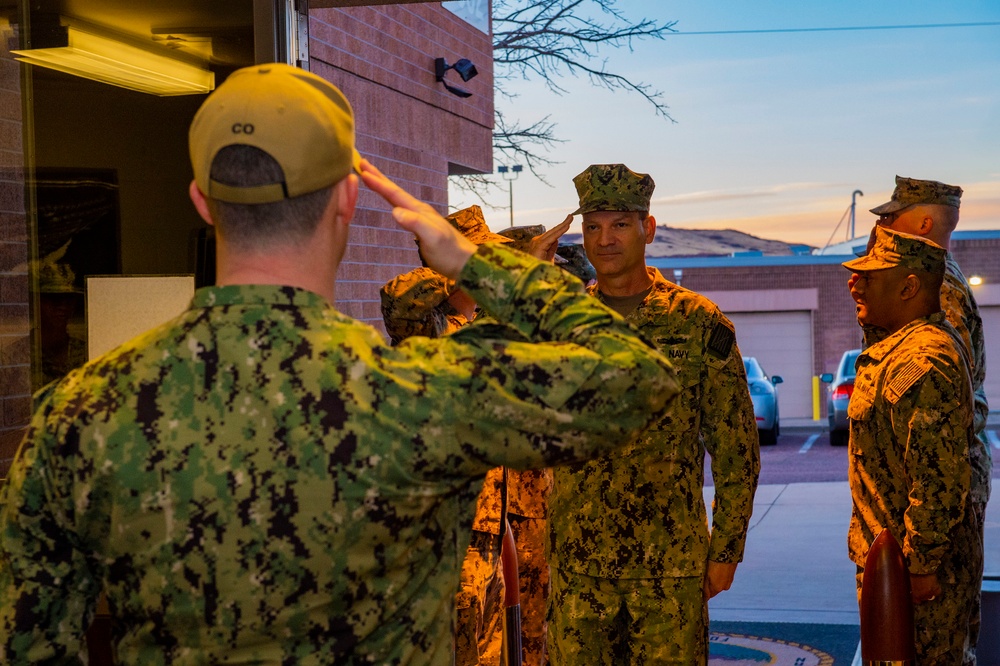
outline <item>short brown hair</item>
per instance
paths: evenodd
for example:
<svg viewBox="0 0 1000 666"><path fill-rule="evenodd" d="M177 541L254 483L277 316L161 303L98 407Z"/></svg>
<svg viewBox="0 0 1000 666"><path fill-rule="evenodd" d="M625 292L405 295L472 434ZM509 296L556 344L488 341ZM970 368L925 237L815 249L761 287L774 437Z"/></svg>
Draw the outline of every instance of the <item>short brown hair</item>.
<svg viewBox="0 0 1000 666"><path fill-rule="evenodd" d="M259 248L265 244L293 244L305 241L314 233L321 217L330 201L332 186L317 191L271 203L257 204L239 204L208 200L213 219L219 230L229 243L244 249ZM231 145L220 150L211 164L211 179L227 185L245 187L280 181L283 177L280 165L267 153L255 147L243 145Z"/></svg>

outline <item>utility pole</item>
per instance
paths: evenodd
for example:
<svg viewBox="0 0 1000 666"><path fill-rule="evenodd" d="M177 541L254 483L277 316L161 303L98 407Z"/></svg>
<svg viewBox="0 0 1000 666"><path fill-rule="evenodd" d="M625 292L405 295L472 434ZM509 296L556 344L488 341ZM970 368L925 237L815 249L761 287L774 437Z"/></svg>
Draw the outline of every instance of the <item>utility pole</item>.
<svg viewBox="0 0 1000 666"><path fill-rule="evenodd" d="M863 196L863 192L860 190L855 190L852 194L852 199L850 217L850 240L852 240L856 237L855 234L855 220L856 196Z"/></svg>

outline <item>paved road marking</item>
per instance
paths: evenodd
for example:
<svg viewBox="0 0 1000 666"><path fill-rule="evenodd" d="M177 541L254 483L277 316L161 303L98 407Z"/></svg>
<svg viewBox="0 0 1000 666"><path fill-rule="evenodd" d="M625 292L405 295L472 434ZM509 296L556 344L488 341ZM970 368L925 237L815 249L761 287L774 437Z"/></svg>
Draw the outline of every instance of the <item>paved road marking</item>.
<svg viewBox="0 0 1000 666"><path fill-rule="evenodd" d="M994 430L987 430L986 432L988 440L990 441L995 448L1000 449L1000 438Z"/></svg>
<svg viewBox="0 0 1000 666"><path fill-rule="evenodd" d="M810 436L805 442L800 449L799 453L806 453L810 449L813 444L820 436L820 434L816 433Z"/></svg>

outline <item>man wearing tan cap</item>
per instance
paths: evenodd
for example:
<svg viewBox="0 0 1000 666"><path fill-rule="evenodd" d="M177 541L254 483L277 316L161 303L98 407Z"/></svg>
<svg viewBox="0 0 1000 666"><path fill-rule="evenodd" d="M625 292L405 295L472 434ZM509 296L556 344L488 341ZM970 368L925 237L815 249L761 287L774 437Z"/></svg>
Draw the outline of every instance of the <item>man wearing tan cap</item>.
<svg viewBox="0 0 1000 666"><path fill-rule="evenodd" d="M654 180L621 164L592 165L574 179L579 198L585 251L597 274L597 283L588 290L619 313L668 356L677 368L684 391L670 407L657 414L654 425L620 452L580 464L555 469L550 508L552 586L549 621L549 654L551 664L705 664L708 651L708 599L730 587L743 555L760 466L757 426L734 326L711 300L667 281L657 269L646 266L645 247L655 234L655 218L649 214ZM715 490L710 528L703 494L705 452L710 455Z"/></svg>
<svg viewBox="0 0 1000 666"><path fill-rule="evenodd" d="M882 530L887 528L901 545L910 576L914 612L917 659L919 664L962 664L969 642L969 633L982 565L982 544L970 495L971 467L968 453L974 441L973 402L969 369L960 338L941 310L940 290L945 270L946 250L923 238L878 227L870 253L843 265L852 271L850 286L860 324L882 328L888 336L865 349L857 359L857 377L850 403L849 478L854 505L848 536L850 558L858 565L858 591L860 599L863 568L871 544Z"/></svg>
<svg viewBox="0 0 1000 666"><path fill-rule="evenodd" d="M868 244L874 244L876 229L880 227L924 237L947 250L944 279L941 290L941 306L948 320L958 332L971 364L974 395L976 439L971 448L972 479L970 493L982 538L985 530L985 511L991 492L992 460L991 447L986 432L989 409L984 386L986 373L986 357L983 327L978 305L967 280L950 250L952 234L958 224L962 188L935 181L896 176L895 187L890 201L870 210L878 216ZM978 641L980 622L980 602L978 594L971 632L970 655ZM864 326L865 347L887 336L884 330L874 326Z"/></svg>
<svg viewBox="0 0 1000 666"><path fill-rule="evenodd" d="M477 304L457 286L454 280L449 280L429 267L421 266L390 280L380 288L381 310L384 324L392 344L397 344L414 335L437 337L457 330L474 319ZM510 243L511 239L491 232L479 206L471 206L446 216L449 223L469 240L478 246L489 242L498 243Z"/></svg>
<svg viewBox="0 0 1000 666"><path fill-rule="evenodd" d="M75 663L98 597L103 590L113 615L117 656L124 664L452 664L453 603L477 494L487 470L504 464L526 469L573 462L606 453L635 437L678 390L670 364L556 267L490 243L478 247L357 155L351 107L338 89L318 75L274 63L237 70L207 99L193 120L189 136L194 179L189 192L196 209L217 231L217 285L198 290L187 312L68 374L37 397L40 403L0 497L0 664ZM337 267L345 251L359 188L357 168L365 184L388 201L398 225L418 237L424 260L529 342L507 343L472 323L455 335L389 347L379 332L338 312L333 305Z"/></svg>

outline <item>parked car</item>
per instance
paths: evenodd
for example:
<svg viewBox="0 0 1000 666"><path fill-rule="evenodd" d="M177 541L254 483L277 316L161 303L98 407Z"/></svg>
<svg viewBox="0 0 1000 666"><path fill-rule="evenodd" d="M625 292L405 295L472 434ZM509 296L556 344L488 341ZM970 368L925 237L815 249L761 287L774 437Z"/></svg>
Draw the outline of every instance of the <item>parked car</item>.
<svg viewBox="0 0 1000 666"><path fill-rule="evenodd" d="M830 384L828 388L828 417L831 445L842 446L848 443L849 428L847 412L848 406L854 387L856 372L855 368L856 360L862 349L855 349L844 352L835 374L828 373L821 375L821 380Z"/></svg>
<svg viewBox="0 0 1000 666"><path fill-rule="evenodd" d="M775 445L780 432L777 384L784 382L780 376L769 377L762 368L755 357L743 357L744 364L758 430L760 445Z"/></svg>

